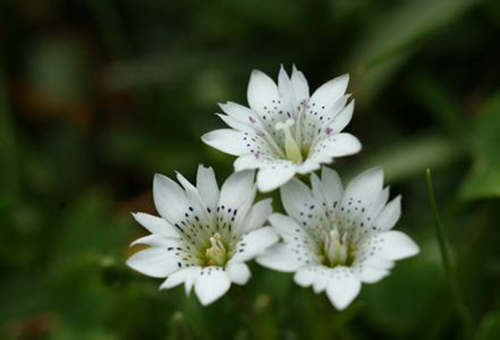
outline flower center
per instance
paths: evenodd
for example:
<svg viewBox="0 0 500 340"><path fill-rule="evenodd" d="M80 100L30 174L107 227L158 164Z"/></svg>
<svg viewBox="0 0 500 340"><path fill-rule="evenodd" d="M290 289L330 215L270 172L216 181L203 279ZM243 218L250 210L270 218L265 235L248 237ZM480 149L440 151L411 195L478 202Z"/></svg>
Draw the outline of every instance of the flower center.
<svg viewBox="0 0 500 340"><path fill-rule="evenodd" d="M228 259L228 252L222 241L222 236L218 233L214 233L209 239L210 245L205 251L205 262L207 266L224 266Z"/></svg>
<svg viewBox="0 0 500 340"><path fill-rule="evenodd" d="M290 118L284 122L278 122L275 126L275 128L278 132L279 130L283 131L285 140L285 151L286 157L290 160L295 163L302 163L303 159L301 151L299 146L297 142L293 136L290 130L291 126L295 125L295 121L291 118Z"/></svg>
<svg viewBox="0 0 500 340"><path fill-rule="evenodd" d="M325 237L324 250L324 263L330 267L334 267L340 265L345 265L349 266L353 262L354 258L354 251L350 245L349 239L349 235L346 230L341 236L337 228L335 228L326 233Z"/></svg>

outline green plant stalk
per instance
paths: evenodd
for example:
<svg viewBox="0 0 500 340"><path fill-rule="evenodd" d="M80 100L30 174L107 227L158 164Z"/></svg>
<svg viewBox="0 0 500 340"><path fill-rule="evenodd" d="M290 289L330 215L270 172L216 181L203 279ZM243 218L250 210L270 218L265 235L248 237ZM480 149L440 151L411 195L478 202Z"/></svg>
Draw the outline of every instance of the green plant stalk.
<svg viewBox="0 0 500 340"><path fill-rule="evenodd" d="M431 169L427 168L426 173L427 189L430 208L434 218L435 227L441 258L447 281L451 291L457 313L460 318L463 327L464 333L466 339L472 339L473 335L473 325L471 313L464 301L462 292L459 283L456 270L451 260L449 243L445 235L437 206L432 180Z"/></svg>

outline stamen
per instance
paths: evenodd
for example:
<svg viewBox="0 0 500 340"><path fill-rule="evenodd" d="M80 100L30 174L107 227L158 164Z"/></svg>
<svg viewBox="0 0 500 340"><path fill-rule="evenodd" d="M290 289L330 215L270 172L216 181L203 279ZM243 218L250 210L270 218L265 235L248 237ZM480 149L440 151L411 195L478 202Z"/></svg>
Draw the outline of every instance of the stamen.
<svg viewBox="0 0 500 340"><path fill-rule="evenodd" d="M324 253L326 257L326 261L329 265L333 267L339 265L346 265L349 261L349 235L345 231L341 238L339 231L336 227L326 233L325 238Z"/></svg>
<svg viewBox="0 0 500 340"><path fill-rule="evenodd" d="M285 140L285 152L288 159L295 163L302 163L303 159L302 154L299 147L290 130L290 127L294 125L295 121L291 118L284 122L280 122L275 125L275 128L277 131L282 130L284 134Z"/></svg>
<svg viewBox="0 0 500 340"><path fill-rule="evenodd" d="M226 263L228 258L228 254L226 249L222 241L222 237L218 232L212 235L209 240L211 245L207 250L206 248L205 254L207 261L207 265L214 266L224 266Z"/></svg>

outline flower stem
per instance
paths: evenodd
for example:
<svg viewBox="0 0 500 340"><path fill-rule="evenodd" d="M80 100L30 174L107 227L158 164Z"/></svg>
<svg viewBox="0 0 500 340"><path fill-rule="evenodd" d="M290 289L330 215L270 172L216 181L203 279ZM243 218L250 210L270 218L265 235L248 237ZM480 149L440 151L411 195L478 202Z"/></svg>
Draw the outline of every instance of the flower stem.
<svg viewBox="0 0 500 340"><path fill-rule="evenodd" d="M473 333L473 326L472 317L467 305L465 304L455 268L451 260L449 243L445 235L437 205L432 181L432 177L430 168L427 168L426 175L428 198L431 212L433 213L435 227L442 263L455 305L456 311L461 320L464 333L464 338L468 339L472 339Z"/></svg>

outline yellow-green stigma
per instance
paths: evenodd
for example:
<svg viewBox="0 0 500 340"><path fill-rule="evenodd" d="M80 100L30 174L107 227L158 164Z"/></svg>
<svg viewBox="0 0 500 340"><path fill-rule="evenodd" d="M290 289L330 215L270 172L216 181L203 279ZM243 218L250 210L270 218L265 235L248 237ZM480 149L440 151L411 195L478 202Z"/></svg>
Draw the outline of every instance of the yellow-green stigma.
<svg viewBox="0 0 500 340"><path fill-rule="evenodd" d="M293 136L290 130L291 126L296 122L291 118L284 122L280 122L275 125L275 130L282 130L284 134L285 142L285 152L287 159L295 163L299 164L303 162L302 154L299 146L297 142Z"/></svg>
<svg viewBox="0 0 500 340"><path fill-rule="evenodd" d="M324 250L323 248L324 256L323 261L327 266L334 267L340 265L348 265L352 264L354 257L354 252L352 248L349 243L349 236L347 232L344 232L342 236L340 234L337 228L335 228L326 233L325 238Z"/></svg>
<svg viewBox="0 0 500 340"><path fill-rule="evenodd" d="M205 256L205 262L206 266L225 266L228 259L228 251L224 245L222 241L222 237L219 233L215 233L209 239L210 245L205 251L204 258Z"/></svg>

